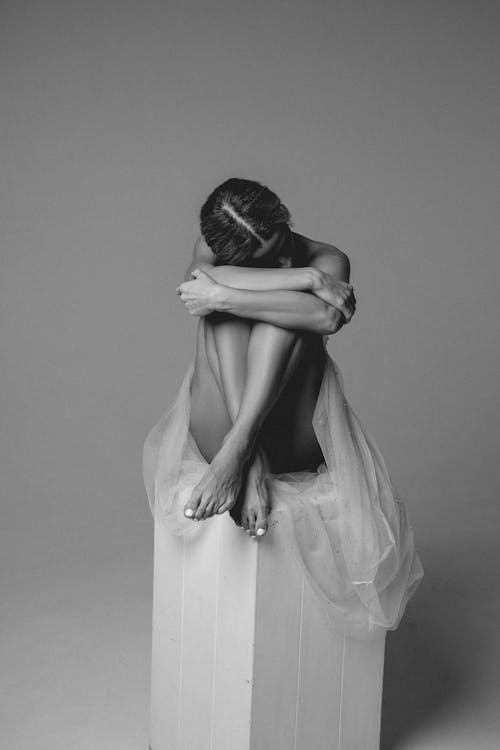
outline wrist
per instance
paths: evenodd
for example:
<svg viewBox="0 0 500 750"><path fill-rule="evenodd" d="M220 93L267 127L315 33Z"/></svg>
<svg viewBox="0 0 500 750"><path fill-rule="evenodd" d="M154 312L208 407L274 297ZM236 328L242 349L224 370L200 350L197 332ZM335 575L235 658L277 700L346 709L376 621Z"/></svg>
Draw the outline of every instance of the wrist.
<svg viewBox="0 0 500 750"><path fill-rule="evenodd" d="M215 305L214 310L221 312L227 311L231 308L232 302L234 295L235 289L229 286L221 284L217 284L217 288L214 299L214 303Z"/></svg>

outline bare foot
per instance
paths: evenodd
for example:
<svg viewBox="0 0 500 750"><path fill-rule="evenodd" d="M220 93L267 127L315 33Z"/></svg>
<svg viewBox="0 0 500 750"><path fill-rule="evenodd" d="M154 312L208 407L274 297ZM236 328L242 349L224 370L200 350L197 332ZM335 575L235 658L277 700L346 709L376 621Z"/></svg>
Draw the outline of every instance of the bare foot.
<svg viewBox="0 0 500 750"><path fill-rule="evenodd" d="M217 513L220 514L232 508L241 490L243 479L243 469L249 455L249 446L244 437L235 436L225 441L207 469L205 473L193 490L191 497L184 507L184 515L195 520L203 520Z"/></svg>
<svg viewBox="0 0 500 750"><path fill-rule="evenodd" d="M242 528L255 538L263 536L267 531L268 526L267 519L270 509L269 493L267 483L266 470L262 462L255 462L249 470L240 516Z"/></svg>

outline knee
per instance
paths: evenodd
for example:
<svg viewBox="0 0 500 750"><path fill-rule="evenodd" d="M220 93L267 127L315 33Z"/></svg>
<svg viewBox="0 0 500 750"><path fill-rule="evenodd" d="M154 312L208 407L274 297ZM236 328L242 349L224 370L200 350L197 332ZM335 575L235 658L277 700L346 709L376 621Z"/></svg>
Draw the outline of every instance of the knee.
<svg viewBox="0 0 500 750"><path fill-rule="evenodd" d="M253 339L260 339L263 343L265 342L272 346L286 345L298 350L305 350L312 341L314 336L317 335L305 330L285 329L275 325L259 321L254 326L252 332Z"/></svg>
<svg viewBox="0 0 500 750"><path fill-rule="evenodd" d="M252 322L244 318L238 318L226 313L216 313L216 318L211 315L206 317L208 337L212 342L216 349L229 348L236 353L246 351L248 344L252 327Z"/></svg>
<svg viewBox="0 0 500 750"><path fill-rule="evenodd" d="M205 327L204 331L205 349L210 366L215 377L221 379L220 369L229 362L236 363L246 363L247 354L252 325L247 319L238 319L228 314L217 314L217 318L213 314L205 317Z"/></svg>
<svg viewBox="0 0 500 750"><path fill-rule="evenodd" d="M254 322L250 319L236 316L230 313L218 311L215 311L204 317L205 322L210 326L215 327L223 325L236 329L247 330L251 329Z"/></svg>

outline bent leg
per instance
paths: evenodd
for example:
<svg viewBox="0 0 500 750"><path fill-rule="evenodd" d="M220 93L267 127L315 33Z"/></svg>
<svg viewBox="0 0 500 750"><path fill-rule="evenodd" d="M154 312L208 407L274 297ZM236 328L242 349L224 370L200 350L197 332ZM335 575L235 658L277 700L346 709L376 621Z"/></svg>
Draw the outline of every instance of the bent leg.
<svg viewBox="0 0 500 750"><path fill-rule="evenodd" d="M243 468L247 462L249 451L248 441L242 431L228 440L239 406L239 402L246 377L246 357L251 326L250 322L242 320L227 328L223 314L215 314L199 320L197 350L191 396L191 407L190 430L208 464L207 470L194 489L184 508L185 515L195 520L201 520L200 502L203 506L212 501L211 515L219 510L223 503L228 510L235 503L243 484ZM227 349L232 356L220 356L225 368L223 379L215 346L214 333L216 320L220 327L221 333L228 344ZM226 402L224 384L229 396Z"/></svg>
<svg viewBox="0 0 500 750"><path fill-rule="evenodd" d="M257 322L254 326L249 344L247 360L247 380L238 416L244 424L253 418L256 428L260 432L265 419L283 392L307 350L311 335L301 331L286 330L266 323ZM254 472L252 466L240 514L241 525L251 536L262 535L267 531L267 517L270 508L267 499L267 489L262 493L262 478L258 472Z"/></svg>
<svg viewBox="0 0 500 750"><path fill-rule="evenodd" d="M205 318L200 317L198 323L193 375L190 387L190 409L189 430L197 446L205 461L209 464L221 448L223 440L233 423L227 408L222 388L214 375L208 355L206 343L206 329Z"/></svg>
<svg viewBox="0 0 500 750"><path fill-rule="evenodd" d="M247 361L247 378L238 416L235 424L250 425L253 430L259 430L272 407L278 399L306 350L310 336L307 332L284 329L264 322L256 322L253 326L248 348Z"/></svg>
<svg viewBox="0 0 500 750"><path fill-rule="evenodd" d="M225 401L232 424L236 421L246 383L247 355L252 327L252 321L221 313L205 318L205 345L208 361L214 377L219 386L220 391Z"/></svg>
<svg viewBox="0 0 500 750"><path fill-rule="evenodd" d="M255 440L267 414L280 395L306 349L309 333L287 330L265 323L254 323L250 332L249 324L231 316L219 316L216 321L205 320L207 358L226 400L228 410L234 423L224 439L220 453L224 453L224 448L234 442L238 445L245 444L247 448L246 460L250 457ZM202 486L197 488L186 507L193 510L195 519L205 518L216 512L223 512L234 506L235 498L230 496L226 499L218 497L216 489L202 482ZM245 519L254 533L256 518L259 527L265 531L266 507L251 507L244 509L251 515ZM262 497L263 491L252 495ZM253 481L260 481L257 475Z"/></svg>
<svg viewBox="0 0 500 750"><path fill-rule="evenodd" d="M223 395L234 427L248 425L251 432L258 432L265 418L288 382L306 348L308 336L305 332L286 330L267 323L257 322L253 324L243 319L221 314L217 319L205 319L207 357L213 374Z"/></svg>

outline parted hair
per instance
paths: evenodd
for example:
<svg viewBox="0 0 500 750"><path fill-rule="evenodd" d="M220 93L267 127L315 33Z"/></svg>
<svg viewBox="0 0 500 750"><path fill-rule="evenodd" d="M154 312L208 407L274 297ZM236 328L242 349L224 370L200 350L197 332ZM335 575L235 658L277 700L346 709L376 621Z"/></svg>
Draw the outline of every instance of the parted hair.
<svg viewBox="0 0 500 750"><path fill-rule="evenodd" d="M200 212L200 226L202 235L216 257L216 264L241 265L251 265L253 253L269 238L280 224L290 224L291 215L288 209L281 201L277 195L268 188L255 181L244 179L230 178L215 188L202 205Z"/></svg>

